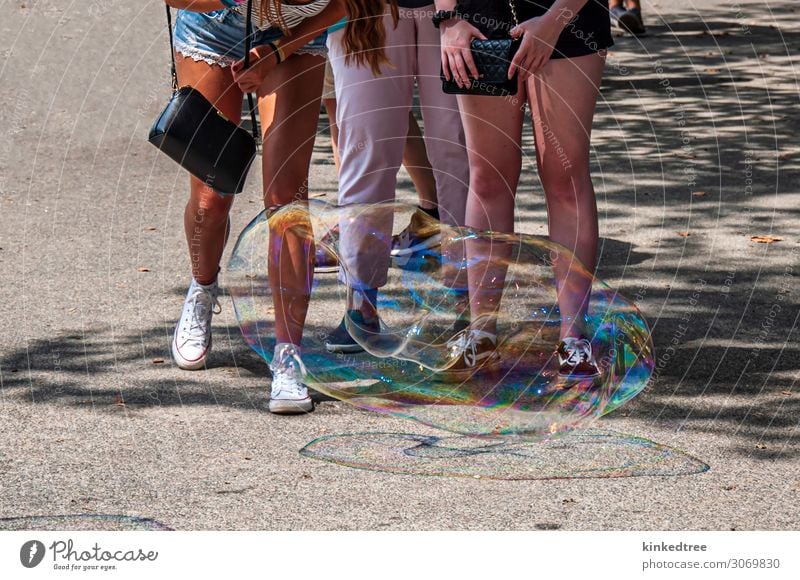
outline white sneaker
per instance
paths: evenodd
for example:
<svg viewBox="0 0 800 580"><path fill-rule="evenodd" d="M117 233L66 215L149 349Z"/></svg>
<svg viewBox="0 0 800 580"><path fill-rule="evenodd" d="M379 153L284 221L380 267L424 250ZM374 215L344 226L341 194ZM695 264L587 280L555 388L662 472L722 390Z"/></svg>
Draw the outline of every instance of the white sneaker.
<svg viewBox="0 0 800 580"><path fill-rule="evenodd" d="M205 366L207 356L211 349L211 323L213 314L221 312L221 308L217 299L218 289L217 282L206 286L201 285L193 279L186 297L181 317L176 326L172 343L172 355L177 365L183 370L198 370Z"/></svg>
<svg viewBox="0 0 800 580"><path fill-rule="evenodd" d="M276 414L297 414L310 412L314 409L314 405L308 393L308 388L300 382L306 374L306 370L299 353L294 345L287 343L278 346L270 368L273 375L269 411Z"/></svg>

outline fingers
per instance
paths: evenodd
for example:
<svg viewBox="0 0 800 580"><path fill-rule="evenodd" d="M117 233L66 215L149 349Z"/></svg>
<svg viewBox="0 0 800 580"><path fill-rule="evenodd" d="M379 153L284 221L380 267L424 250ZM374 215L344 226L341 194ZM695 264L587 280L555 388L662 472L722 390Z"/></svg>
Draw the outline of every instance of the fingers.
<svg viewBox="0 0 800 580"><path fill-rule="evenodd" d="M243 92L254 92L258 88L259 84L253 74L249 70L246 72L234 73L234 80Z"/></svg>
<svg viewBox="0 0 800 580"><path fill-rule="evenodd" d="M508 79L511 79L517 72L521 67L521 65L528 55L528 51L526 46L520 46L513 58L509 66L508 75Z"/></svg>
<svg viewBox="0 0 800 580"><path fill-rule="evenodd" d="M531 62L528 58L524 58L518 65L518 73L520 77L523 81L527 79L532 73L531 66Z"/></svg>
<svg viewBox="0 0 800 580"><path fill-rule="evenodd" d="M449 61L449 54L444 50L442 50L441 55L441 62L442 70L447 81L452 81L452 75L450 70Z"/></svg>
<svg viewBox="0 0 800 580"><path fill-rule="evenodd" d="M456 53L451 60L451 68L455 73L460 86L466 87L471 85L470 76L465 60L465 54L468 54L471 59L470 49L463 49L461 53ZM477 74L473 76L477 79Z"/></svg>
<svg viewBox="0 0 800 580"><path fill-rule="evenodd" d="M471 38L476 38L482 40L487 40L487 38L479 29L474 26L470 25L471 30L469 30Z"/></svg>
<svg viewBox="0 0 800 580"><path fill-rule="evenodd" d="M453 53L447 53L448 62L448 66L451 73L453 79L460 88L462 85L460 75L455 60L457 59Z"/></svg>
<svg viewBox="0 0 800 580"><path fill-rule="evenodd" d="M462 57L465 65L468 72L469 77L476 79L480 78L480 74L474 60L473 55L471 49L467 49L462 52Z"/></svg>

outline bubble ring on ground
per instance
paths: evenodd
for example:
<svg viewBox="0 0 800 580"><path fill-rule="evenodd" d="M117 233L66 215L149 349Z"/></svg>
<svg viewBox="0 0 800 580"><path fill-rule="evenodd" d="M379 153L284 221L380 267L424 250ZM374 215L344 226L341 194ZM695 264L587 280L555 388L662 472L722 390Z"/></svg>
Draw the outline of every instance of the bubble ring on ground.
<svg viewBox="0 0 800 580"><path fill-rule="evenodd" d="M247 344L269 364L276 344L302 335L302 358L308 373L304 382L316 390L361 408L417 420L431 426L470 436L517 436L535 440L586 425L624 404L645 387L655 367L649 328L635 305L603 282L593 277L568 250L539 236L485 232L448 226L421 214L415 207L401 203L337 206L314 200L260 213L240 234L223 281L231 294L240 327ZM556 350L563 329L573 326L589 339L601 374L596 378L562 377ZM416 224L415 236L434 235L437 242L395 255L406 224ZM329 352L340 321L364 353ZM494 331L497 346L478 353L475 341L464 341L466 325L472 330ZM339 262L339 274L311 274L316 252L327 253ZM377 301L377 317L368 322L369 309L358 311L371 300ZM369 288L379 288L376 299L370 297Z"/></svg>
<svg viewBox="0 0 800 580"><path fill-rule="evenodd" d="M21 530L35 530L78 531L82 530L93 531L136 531L140 530L171 531L171 528L155 520L141 517L109 514L66 514L62 515L28 516L5 518L0 518L0 530L6 531Z"/></svg>
<svg viewBox="0 0 800 580"><path fill-rule="evenodd" d="M530 480L608 478L691 475L708 471L710 465L677 449L632 435L591 428L572 432L552 439L527 442L508 438L490 440L468 437L443 437L404 433L363 433L323 436L307 444L300 452L303 456L344 466L373 471L412 475L440 476L503 480Z"/></svg>

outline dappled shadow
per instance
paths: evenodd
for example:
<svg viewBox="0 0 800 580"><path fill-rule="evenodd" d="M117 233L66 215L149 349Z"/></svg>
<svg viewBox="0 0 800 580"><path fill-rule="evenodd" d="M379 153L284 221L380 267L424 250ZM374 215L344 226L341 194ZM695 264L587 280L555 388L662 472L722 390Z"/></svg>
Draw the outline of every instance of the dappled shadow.
<svg viewBox="0 0 800 580"><path fill-rule="evenodd" d="M796 226L800 217L800 125L796 76L800 30L792 1L770 2L768 14L760 4L698 13L674 6L662 24L653 14L646 38L617 37L610 53L593 131L591 158L602 233L597 276L637 302L652 328L658 368L647 389L620 411L639 419L689 432L726 435L734 452L764 460L793 456L800 406L796 385L800 372L800 342L797 335L799 249ZM108 412L145 410L159 406L220 406L262 412L268 396L269 372L265 363L247 347L233 321L215 320L215 346L207 372L180 372L169 359L169 341L176 312L163 305L163 327L150 322L128 332L113 331L113 316L94 326L68 322L65 330L39 333L5 350L0 358L0 401L94 408ZM525 133L523 177L517 198L518 230L543 235L547 211L535 167L533 143L529 128ZM331 164L327 140L320 139L314 153L315 163ZM162 248L142 245L138 250L155 265ZM784 238L769 245L749 241L756 234ZM165 285L164 293L182 297L186 287ZM399 182L400 194L411 196L411 183L404 179ZM326 135L327 119L321 119L320 134Z"/></svg>

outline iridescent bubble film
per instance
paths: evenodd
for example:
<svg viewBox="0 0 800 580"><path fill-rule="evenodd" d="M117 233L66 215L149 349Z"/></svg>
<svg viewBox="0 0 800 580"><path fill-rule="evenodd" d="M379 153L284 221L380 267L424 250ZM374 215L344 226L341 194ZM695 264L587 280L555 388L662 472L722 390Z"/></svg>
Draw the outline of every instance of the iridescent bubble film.
<svg viewBox="0 0 800 580"><path fill-rule="evenodd" d="M302 357L308 372L305 382L313 389L364 409L410 418L432 426L471 436L516 436L535 439L581 427L624 404L644 388L655 366L648 326L635 305L592 275L564 248L538 236L501 234L449 227L429 218L421 219L415 207L400 203L338 207L315 201L260 213L239 236L224 281L232 296L242 333L248 344L269 363L278 337L297 336L302 328ZM581 379L560 376L557 351L561 329L575 326L589 340L600 371L599 377ZM351 336L366 352L352 354L328 352L326 341L343 318ZM437 242L402 254L396 251L401 232L412 220ZM354 313L372 288L377 288L377 319L369 323ZM463 340L472 328L496 335L496 347L476 349ZM312 274L316 253L338 259L338 272ZM471 357L481 363L463 365Z"/></svg>
<svg viewBox="0 0 800 580"><path fill-rule="evenodd" d="M444 437L405 433L355 433L320 437L302 448L301 454L310 458L366 470L413 475L461 477L484 479L519 480L606 478L689 475L708 471L708 464L680 450L639 437L616 432L590 428L578 430L556 437L532 442L508 438L490 440L471 437Z"/></svg>

